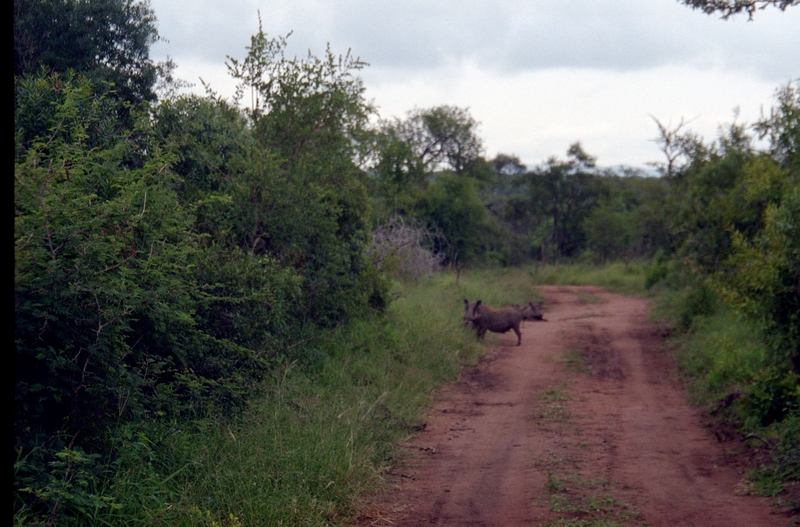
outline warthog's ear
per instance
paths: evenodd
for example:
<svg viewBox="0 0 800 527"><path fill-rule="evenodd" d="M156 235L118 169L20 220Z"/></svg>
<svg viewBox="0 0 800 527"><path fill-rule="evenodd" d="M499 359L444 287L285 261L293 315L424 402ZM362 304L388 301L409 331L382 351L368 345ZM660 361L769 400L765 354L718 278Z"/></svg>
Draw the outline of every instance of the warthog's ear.
<svg viewBox="0 0 800 527"><path fill-rule="evenodd" d="M478 300L475 305L475 308L477 308L481 305L482 301L480 300Z"/></svg>
<svg viewBox="0 0 800 527"><path fill-rule="evenodd" d="M465 297L464 300L465 307L468 307L469 302L468 301Z"/></svg>

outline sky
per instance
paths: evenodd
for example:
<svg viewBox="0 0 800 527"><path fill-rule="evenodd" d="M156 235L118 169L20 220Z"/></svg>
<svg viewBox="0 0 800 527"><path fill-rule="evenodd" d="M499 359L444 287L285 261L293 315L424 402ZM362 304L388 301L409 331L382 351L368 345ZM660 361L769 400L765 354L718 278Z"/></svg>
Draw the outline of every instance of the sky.
<svg viewBox="0 0 800 527"><path fill-rule="evenodd" d="M586 152L597 157L598 165L643 168L664 161L656 141L658 129L654 118L670 128L687 121L687 129L712 142L730 123L752 123L773 106L776 89L800 77L800 6L781 11L772 7L757 12L751 22L744 14L728 20L691 9L674 0L228 0L150 0L162 40L151 47L151 58L158 61L171 57L177 65L176 76L195 85L189 91L205 94L200 78L222 97L232 98L236 83L227 75L226 59L244 59L251 36L258 31L259 12L264 32L271 37L288 36L288 56L324 55L327 44L335 55L353 54L369 65L358 72L366 88L365 97L377 107L379 118L406 117L410 110L449 105L468 109L478 125L487 160L500 153L515 155L530 168L553 156L563 160L570 145L579 140Z"/></svg>

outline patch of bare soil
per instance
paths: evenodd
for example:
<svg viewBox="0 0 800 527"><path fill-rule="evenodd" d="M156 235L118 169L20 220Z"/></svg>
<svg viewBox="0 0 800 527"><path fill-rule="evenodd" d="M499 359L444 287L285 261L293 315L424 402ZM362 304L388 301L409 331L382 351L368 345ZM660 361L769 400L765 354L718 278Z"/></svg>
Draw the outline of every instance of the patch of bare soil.
<svg viewBox="0 0 800 527"><path fill-rule="evenodd" d="M541 287L546 299L546 322L525 322L520 347L513 332L495 337L498 345L457 381L443 388L422 431L405 446L406 458L388 477L388 491L364 507L359 526L609 526L613 525L754 527L787 526L787 518L773 513L765 499L744 494L743 469L731 460L739 442L721 442L704 423L699 409L689 406L659 332L648 323L648 301L608 293L595 287Z"/></svg>

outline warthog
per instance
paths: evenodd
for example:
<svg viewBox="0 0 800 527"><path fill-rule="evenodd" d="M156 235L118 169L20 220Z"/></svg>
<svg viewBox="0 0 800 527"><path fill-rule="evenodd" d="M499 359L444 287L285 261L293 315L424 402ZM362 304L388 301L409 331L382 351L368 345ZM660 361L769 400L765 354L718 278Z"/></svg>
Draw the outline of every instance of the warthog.
<svg viewBox="0 0 800 527"><path fill-rule="evenodd" d="M464 323L476 330L478 338L482 339L487 331L499 333L505 333L512 329L518 337L517 345L521 345L520 323L522 319L522 312L512 307L500 309L495 309L482 304L481 300L470 302L465 298L465 311L463 317Z"/></svg>
<svg viewBox="0 0 800 527"><path fill-rule="evenodd" d="M530 302L523 308L519 308L522 315L522 320L535 320L544 321L543 314L543 302L532 303L534 302Z"/></svg>

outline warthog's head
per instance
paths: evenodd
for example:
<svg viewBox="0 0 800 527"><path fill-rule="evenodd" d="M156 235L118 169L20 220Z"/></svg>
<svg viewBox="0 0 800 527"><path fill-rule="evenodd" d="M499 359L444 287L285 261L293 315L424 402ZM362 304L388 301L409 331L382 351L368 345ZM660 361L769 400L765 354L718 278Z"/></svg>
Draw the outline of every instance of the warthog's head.
<svg viewBox="0 0 800 527"><path fill-rule="evenodd" d="M463 324L469 327L473 327L476 321L480 319L480 314L478 308L481 304L481 300L470 302L465 298L464 301L465 307L465 311L463 315Z"/></svg>
<svg viewBox="0 0 800 527"><path fill-rule="evenodd" d="M529 302L523 309L519 309L522 315L522 320L543 320L543 308L542 310L543 302L532 303L534 302Z"/></svg>

